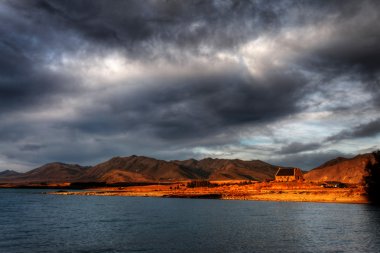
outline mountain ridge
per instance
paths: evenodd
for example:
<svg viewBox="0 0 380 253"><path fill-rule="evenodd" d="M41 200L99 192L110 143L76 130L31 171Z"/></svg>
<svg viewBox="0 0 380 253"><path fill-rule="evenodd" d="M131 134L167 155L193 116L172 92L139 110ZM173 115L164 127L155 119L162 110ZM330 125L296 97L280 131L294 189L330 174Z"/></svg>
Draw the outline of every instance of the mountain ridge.
<svg viewBox="0 0 380 253"><path fill-rule="evenodd" d="M196 180L252 180L263 181L274 178L274 175L280 166L277 166L258 160L245 161L237 159L229 159L207 158L199 160L194 159L166 161L148 157L132 155L127 157L114 157L106 161L100 163L94 166L83 166L76 164L68 164L57 162L49 163L24 173L20 173L8 176L0 176L0 182L13 182L22 183L45 182L105 182L109 183L124 182L144 182L167 181Z"/></svg>
<svg viewBox="0 0 380 253"><path fill-rule="evenodd" d="M319 182L330 181L336 181L344 183L359 184L363 183L363 178L367 175L366 166L369 162L375 162L374 157L372 153L368 153L366 154L359 154L354 157L350 158L345 158L339 157L326 162L304 174L304 178L309 181Z"/></svg>
<svg viewBox="0 0 380 253"><path fill-rule="evenodd" d="M273 180L278 168L287 168L283 166L275 166L260 160L252 160L248 161L237 159L206 158L199 160L194 159L165 161L149 157L132 155L132 156L123 157L117 156L93 166L83 166L76 164L69 164L58 162L49 163L24 173L20 173L8 170L0 172L0 183L34 183L43 182L47 183L80 182L104 182L108 183L131 182L148 182L171 181L202 180L247 180L262 181ZM365 165L374 159L371 153L361 154L351 158L338 157L328 161L313 169L304 173L305 180L317 182L330 181L335 181L358 184L363 182L363 178L366 174Z"/></svg>

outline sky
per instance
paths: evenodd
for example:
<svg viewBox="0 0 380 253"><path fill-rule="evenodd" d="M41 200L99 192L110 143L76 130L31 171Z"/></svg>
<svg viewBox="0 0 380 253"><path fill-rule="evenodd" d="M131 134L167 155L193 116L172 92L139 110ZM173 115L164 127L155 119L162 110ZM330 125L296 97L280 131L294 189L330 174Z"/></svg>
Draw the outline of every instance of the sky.
<svg viewBox="0 0 380 253"><path fill-rule="evenodd" d="M26 171L46 163L55 161L93 165L116 156L142 155L167 160L209 157L250 160L259 159L272 164L298 167L308 170L338 156L350 157L380 149L380 1L276 1L188 0L184 1L164 0L103 0L48 0L0 0L0 170Z"/></svg>

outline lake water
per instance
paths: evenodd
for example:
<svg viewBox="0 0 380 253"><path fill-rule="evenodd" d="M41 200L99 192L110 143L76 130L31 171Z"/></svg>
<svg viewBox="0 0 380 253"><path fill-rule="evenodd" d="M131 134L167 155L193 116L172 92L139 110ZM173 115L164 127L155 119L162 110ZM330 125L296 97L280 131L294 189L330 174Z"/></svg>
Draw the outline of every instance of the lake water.
<svg viewBox="0 0 380 253"><path fill-rule="evenodd" d="M269 202L209 200L197 199L179 199L124 197L78 196L66 196L39 194L42 190L0 189L0 252L8 253L17 252L152 252L205 252L209 253L218 252L380 252L380 208L367 205Z"/></svg>

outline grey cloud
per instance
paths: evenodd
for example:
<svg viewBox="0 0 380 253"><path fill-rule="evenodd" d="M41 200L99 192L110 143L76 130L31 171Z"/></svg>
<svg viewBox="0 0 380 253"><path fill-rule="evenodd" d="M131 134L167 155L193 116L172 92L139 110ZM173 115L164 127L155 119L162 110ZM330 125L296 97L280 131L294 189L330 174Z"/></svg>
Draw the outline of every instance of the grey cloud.
<svg viewBox="0 0 380 253"><path fill-rule="evenodd" d="M277 29L281 23L281 18L289 4L269 1L259 1L255 2L245 1L152 1L115 1L111 4L105 1L50 1L37 0L17 2L14 7L29 15L31 19L35 21L48 20L58 27L75 31L86 39L96 42L102 45L118 47L126 49L130 55L140 58L142 54L146 59L151 54L150 49L155 47L155 44L161 43L179 48L185 48L199 53L199 47L206 46L210 49L217 48L230 49L251 38L259 35L260 31L264 30L268 31Z"/></svg>
<svg viewBox="0 0 380 253"><path fill-rule="evenodd" d="M47 69L50 58L66 49L61 46L62 38L57 37L54 32L44 29L44 25L39 26L30 22L27 17L20 15L16 12L13 17L0 15L0 35L1 33L0 44L0 114L18 110L23 111L33 110L35 106L51 105L57 97L61 97L70 93L78 91L77 82L72 77L64 75L58 72L54 73Z"/></svg>
<svg viewBox="0 0 380 253"><path fill-rule="evenodd" d="M30 126L23 125L22 123L18 122L16 124L12 122L13 123L7 123L3 122L5 121L4 119L2 123L0 126L0 140L3 142L9 142L14 143L27 137L32 132Z"/></svg>
<svg viewBox="0 0 380 253"><path fill-rule="evenodd" d="M238 127L245 124L252 123L258 124L271 122L301 110L296 104L303 95L301 88L304 84L304 77L298 73L274 74L262 79L246 78L237 72L215 74L205 77L195 77L183 79L171 80L148 89L142 88L136 91L118 92L109 97L102 98L99 104L108 105L106 112L100 114L96 107L89 107L82 112L83 118L68 125L69 128L77 128L85 132L100 133L104 131L122 131L131 132L145 130L147 134L166 140L180 140L206 137L226 130L230 127Z"/></svg>
<svg viewBox="0 0 380 253"><path fill-rule="evenodd" d="M304 170L309 170L315 168L329 160L333 159L337 157L351 157L355 155L348 153L344 153L334 150L329 150L327 151L314 152L308 153L292 154L270 159L267 161L273 164L279 164L283 166L298 167Z"/></svg>
<svg viewBox="0 0 380 253"><path fill-rule="evenodd" d="M300 62L305 68L317 73L321 76L321 86L325 87L335 78L342 76L346 77L354 82L362 82L365 89L372 94L373 99L372 102L378 108L380 95L379 91L380 85L380 30L376 24L380 22L380 3L377 1L347 1L343 4L339 1L332 1L323 8L326 12L322 12L330 26L324 29L332 29L332 32L326 42L318 44L315 48L305 51Z"/></svg>
<svg viewBox="0 0 380 253"><path fill-rule="evenodd" d="M377 1L367 1L329 1L322 4L317 1L308 1L292 5L290 9L295 15L288 15L282 24L282 29L304 27L306 36L311 34L315 31L321 31L320 38L314 38L310 45L302 44L302 34L300 42L294 41L289 42L287 36L278 38L281 42L281 44L298 53L297 59L292 62L297 68L311 72L318 78L309 80L312 85L309 90L312 92L320 92L326 97L330 96L331 89L330 88L333 82L342 77L350 82L357 83L362 83L363 89L372 95L372 105L380 109L380 30L376 24L380 23L380 3ZM347 93L350 93L350 88L348 83ZM311 31L306 28L313 27ZM334 98L338 95L334 93Z"/></svg>
<svg viewBox="0 0 380 253"><path fill-rule="evenodd" d="M344 130L334 135L327 138L327 141L338 141L346 139L364 138L369 137L374 137L379 134L380 134L380 118L370 122L356 126L353 129L349 130Z"/></svg>
<svg viewBox="0 0 380 253"><path fill-rule="evenodd" d="M60 28L53 33L67 33L66 30L74 31L85 40L96 42L107 47L111 46L127 49L129 54L146 60L156 54L152 54L152 50L156 50L157 45L161 44L194 53L201 53L201 48L207 46L208 50L219 49L232 50L237 46L261 35L275 34L279 31L298 26L316 25L328 22L333 26L334 32L327 42L312 48L305 48L300 45L285 45L294 49L304 51L298 66L304 66L315 69L327 76L332 72L345 72L355 70L359 72L369 72L378 71L379 63L379 31L375 25L379 20L379 15L375 12L379 7L378 1L347 1L343 4L339 1L329 1L329 3L289 1L156 1L115 1L111 4L105 1L51 1L35 0L33 1L19 1L15 3L8 2L35 23L44 22L49 34L54 26ZM159 53L160 57L170 53L163 51ZM371 10L376 13L371 16L367 15Z"/></svg>
<svg viewBox="0 0 380 253"><path fill-rule="evenodd" d="M36 144L26 144L20 147L20 151L34 151L39 150L45 147L44 145Z"/></svg>
<svg viewBox="0 0 380 253"><path fill-rule="evenodd" d="M300 153L302 152L316 150L322 147L323 146L319 143L307 143L293 142L289 144L284 146L280 149L278 153L281 154L291 154Z"/></svg>
<svg viewBox="0 0 380 253"><path fill-rule="evenodd" d="M300 103L310 94L320 92L334 108L335 100L345 95L332 96L331 82L343 76L350 82L359 82L372 96L373 106L380 108L379 76L380 58L379 7L378 1L329 1L322 4L316 1L96 1L54 1L33 0L29 1L2 1L0 5L9 8L0 14L0 141L15 144L9 155L16 157L21 148L28 155L24 159L35 162L54 160L77 162L115 155L140 154L170 159L193 155L190 150L197 146L221 146L235 142L242 128L265 126L308 109ZM138 89L117 89L112 92L96 94L69 73L60 70L53 72L45 68L60 60L63 55L81 52L84 56L101 54L111 49L144 65L162 59L166 62L194 64L188 56L200 55L209 59L209 65L214 64L212 54L222 49L232 54L240 45L261 37L272 38L280 47L295 53L283 67L272 64L263 69L260 77L251 77L242 66L231 66L231 71L200 76L196 73L186 78L155 78L156 85L144 86L144 79ZM287 142L278 152L278 163L310 168L340 152L316 153L321 146L317 143ZM20 113L43 111L76 96L78 102L82 98L90 101L89 105L79 104L74 116L58 115L39 123L34 119L24 120L18 119ZM329 24L334 32L322 42L317 39L313 45L302 45L296 40L290 43L284 38L275 36L297 28L310 27L317 30L321 24ZM378 133L379 119L367 124L360 122L349 131L342 132L329 140L373 136ZM347 103L344 114L351 115L357 105ZM339 118L340 113L326 108ZM271 52L274 60L278 52ZM302 151L315 151L311 155ZM186 66L178 63L178 69ZM348 84L347 95L351 91ZM128 137L118 139L119 135Z"/></svg>
<svg viewBox="0 0 380 253"><path fill-rule="evenodd" d="M321 5L317 2L311 3L312 8L306 9L306 14L310 14L314 11L310 18L320 20L316 22L317 26L321 24L325 24L330 25L324 29L331 29L332 32L325 42L318 44L310 53L310 60L314 60L315 63L321 63L320 67L325 67L326 71L329 68L343 69L347 67L363 67L365 69L377 71L380 64L378 57L379 51L379 29L375 24L380 20L380 14L378 11L380 4L378 1L345 1L342 5L342 1L330 1Z"/></svg>

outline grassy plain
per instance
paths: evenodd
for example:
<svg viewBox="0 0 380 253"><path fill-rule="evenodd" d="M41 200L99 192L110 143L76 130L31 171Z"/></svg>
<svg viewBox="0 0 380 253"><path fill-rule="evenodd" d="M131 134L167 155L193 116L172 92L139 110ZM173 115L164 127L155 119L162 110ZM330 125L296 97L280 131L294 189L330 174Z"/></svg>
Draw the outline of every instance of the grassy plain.
<svg viewBox="0 0 380 253"><path fill-rule="evenodd" d="M89 189L82 191L63 191L53 192L50 194L71 195L86 195L109 196L133 196L156 197L189 198L211 198L235 200L277 201L314 202L349 203L368 203L363 186L351 185L346 188L324 188L315 183L301 182L258 182L248 183L241 181L213 181L211 187L188 187L188 182L180 182L169 184L159 184L140 186L118 187L105 187Z"/></svg>

